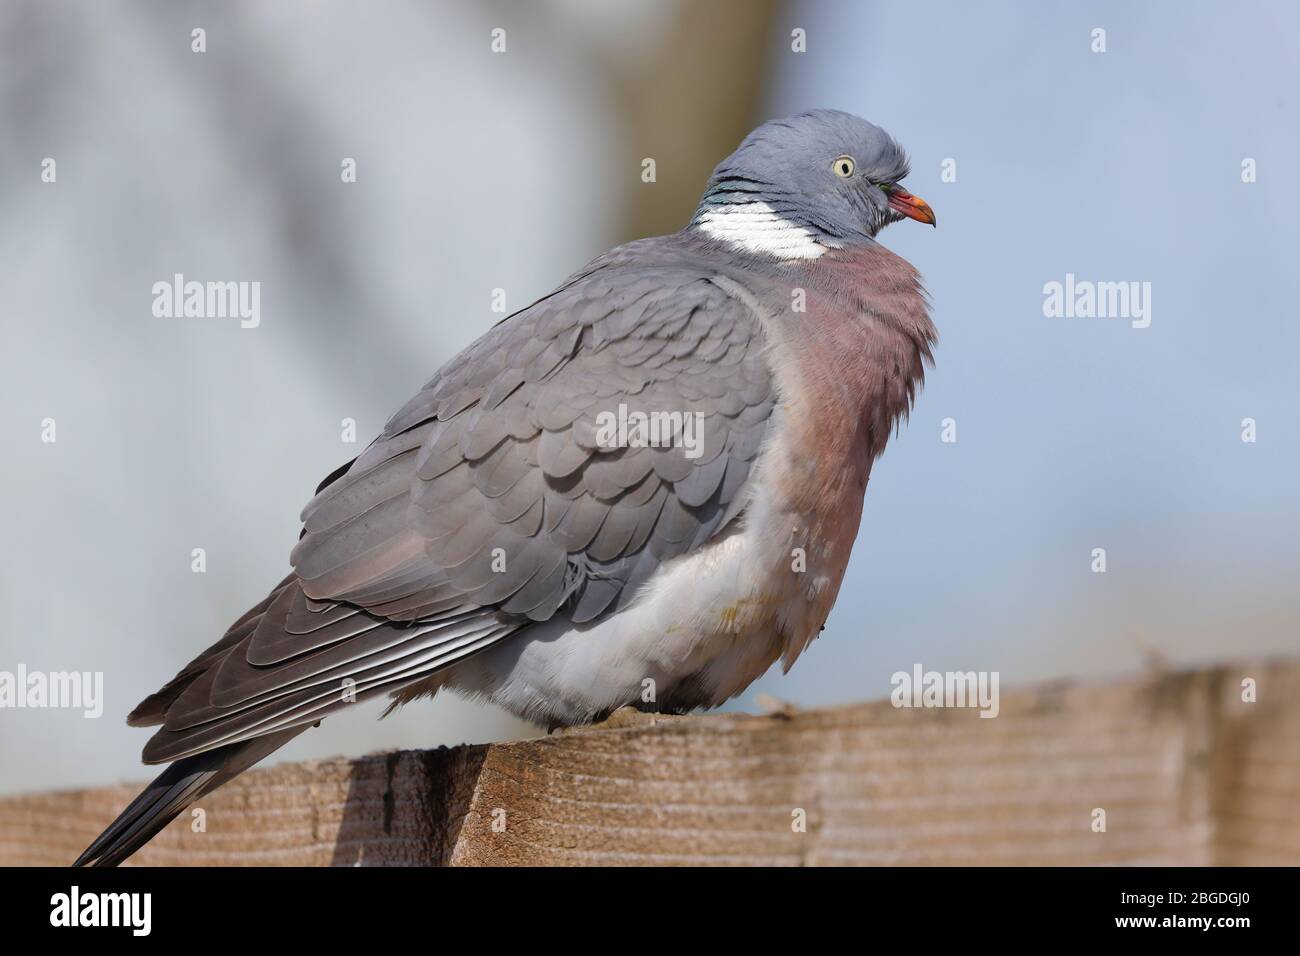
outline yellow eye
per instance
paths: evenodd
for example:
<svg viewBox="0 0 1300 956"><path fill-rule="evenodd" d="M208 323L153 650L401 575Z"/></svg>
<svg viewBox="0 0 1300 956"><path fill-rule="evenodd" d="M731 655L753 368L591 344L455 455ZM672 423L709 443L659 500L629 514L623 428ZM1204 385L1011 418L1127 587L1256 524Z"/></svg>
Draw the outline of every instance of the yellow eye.
<svg viewBox="0 0 1300 956"><path fill-rule="evenodd" d="M847 155L838 156L833 162L832 167L836 175L842 178L849 178L853 173L855 169L855 162L853 158Z"/></svg>

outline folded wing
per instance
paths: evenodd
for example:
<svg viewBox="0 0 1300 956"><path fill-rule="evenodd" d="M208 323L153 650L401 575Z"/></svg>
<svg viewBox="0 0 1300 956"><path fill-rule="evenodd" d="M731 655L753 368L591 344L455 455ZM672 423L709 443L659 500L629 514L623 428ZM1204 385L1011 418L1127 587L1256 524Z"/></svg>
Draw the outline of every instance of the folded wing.
<svg viewBox="0 0 1300 956"><path fill-rule="evenodd" d="M295 572L131 716L132 724L163 724L144 750L147 762L161 762L308 724L348 704L411 684L556 614L580 624L619 610L660 565L701 545L740 514L775 401L758 315L707 277L678 265L646 266L655 251L640 242L634 256L613 253L545 299L501 322L447 365L389 421L382 434L353 463L328 478L303 512L304 532L291 557Z"/></svg>

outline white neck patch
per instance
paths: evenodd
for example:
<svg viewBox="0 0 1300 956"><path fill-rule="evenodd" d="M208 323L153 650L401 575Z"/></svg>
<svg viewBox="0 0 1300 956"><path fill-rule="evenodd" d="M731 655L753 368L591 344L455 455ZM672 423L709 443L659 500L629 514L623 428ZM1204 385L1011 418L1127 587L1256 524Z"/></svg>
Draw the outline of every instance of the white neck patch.
<svg viewBox="0 0 1300 956"><path fill-rule="evenodd" d="M731 244L748 252L769 254L779 259L817 259L836 244L818 237L809 229L783 218L766 203L757 201L740 204L719 205L711 208L696 219L694 225L707 235Z"/></svg>

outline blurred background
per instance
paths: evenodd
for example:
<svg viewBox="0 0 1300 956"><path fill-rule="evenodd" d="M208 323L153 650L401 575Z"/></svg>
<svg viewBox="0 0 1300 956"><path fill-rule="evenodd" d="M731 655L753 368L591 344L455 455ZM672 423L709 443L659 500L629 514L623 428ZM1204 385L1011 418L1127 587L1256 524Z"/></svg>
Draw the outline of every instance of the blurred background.
<svg viewBox="0 0 1300 956"><path fill-rule="evenodd" d="M898 223L880 237L925 274L941 336L935 367L909 421L876 467L849 575L824 633L786 677L775 670L729 706L749 710L759 690L806 707L885 697L896 669L1000 670L1003 686L1297 651L1300 616L1300 346L1295 295L1300 9L1295 3L1187 4L565 0L513 4L286 2L163 3L20 0L0 6L0 281L4 328L1 425L5 546L0 561L0 669L103 671L104 717L87 721L76 711L0 710L0 792L150 777L137 758L148 732L126 728L122 718L286 574L299 511L323 476L355 455L435 369L493 324L492 289L519 309L613 244L683 227L713 166L759 121L816 106L850 110L890 130L913 155L909 188L936 208L939 230ZM444 695L377 723L374 703L297 739L276 760L537 734L500 711ZM151 286L179 272L192 279L261 282L261 323L153 318ZM1044 318L1043 285L1065 278L1152 283L1150 328L1119 320ZM342 419L356 419L358 444L341 441ZM343 158L356 159L357 182L340 182ZM206 549L206 573L191 572L191 549ZM1093 548L1106 548L1107 573L1092 573ZM656 159L657 182L641 182L644 157ZM206 53L192 53L192 29L206 30ZM1243 418L1257 421L1256 442L1241 441ZM57 442L40 440L44 418L57 422ZM42 182L43 159L56 160L57 182ZM940 441L943 420L955 420L957 442ZM493 29L505 29L506 52L491 52ZM1256 160L1257 182L1242 182L1244 159Z"/></svg>

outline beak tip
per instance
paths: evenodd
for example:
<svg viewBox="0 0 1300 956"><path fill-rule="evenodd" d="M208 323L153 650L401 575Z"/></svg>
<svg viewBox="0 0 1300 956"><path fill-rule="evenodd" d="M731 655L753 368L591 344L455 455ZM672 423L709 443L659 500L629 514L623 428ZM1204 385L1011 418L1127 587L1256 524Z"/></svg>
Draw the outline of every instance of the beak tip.
<svg viewBox="0 0 1300 956"><path fill-rule="evenodd" d="M937 228L937 219L931 207L923 200L898 187L890 195L889 204L895 211L908 218L925 223Z"/></svg>

